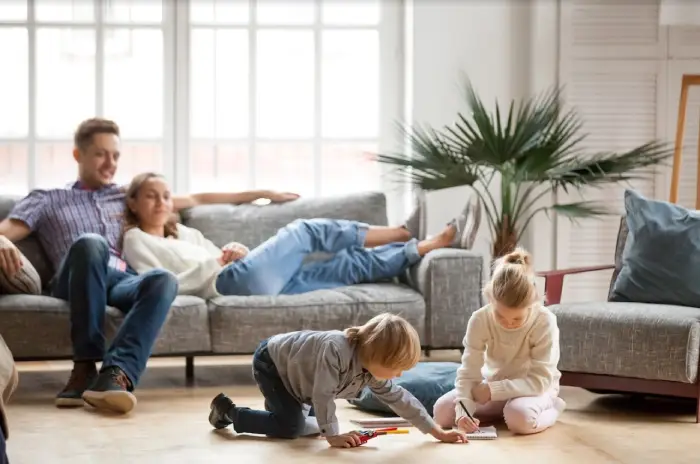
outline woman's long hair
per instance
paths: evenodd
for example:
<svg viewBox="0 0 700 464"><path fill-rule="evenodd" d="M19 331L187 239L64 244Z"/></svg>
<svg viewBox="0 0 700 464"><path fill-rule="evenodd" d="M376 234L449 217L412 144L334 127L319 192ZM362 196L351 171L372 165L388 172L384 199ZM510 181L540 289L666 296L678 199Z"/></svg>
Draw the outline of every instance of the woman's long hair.
<svg viewBox="0 0 700 464"><path fill-rule="evenodd" d="M122 233L120 239L119 248L122 249L123 245L123 238L125 233L129 230L136 227L140 227L140 220L133 211L129 208L129 202L135 200L145 182L153 178L165 179L163 175L151 172L147 172L135 176L131 182L126 192L124 211L122 221ZM177 230L177 222L175 218L171 217L165 225L165 237L178 237Z"/></svg>

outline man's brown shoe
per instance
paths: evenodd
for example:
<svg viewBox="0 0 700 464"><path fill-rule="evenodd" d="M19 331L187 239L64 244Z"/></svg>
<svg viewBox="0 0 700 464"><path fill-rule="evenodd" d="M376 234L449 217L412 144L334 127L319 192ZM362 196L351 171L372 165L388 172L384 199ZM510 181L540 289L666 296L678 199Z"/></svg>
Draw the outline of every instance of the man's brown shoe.
<svg viewBox="0 0 700 464"><path fill-rule="evenodd" d="M84 406L84 402L82 396L84 392L94 381L97 377L97 370L94 362L75 362L69 379L63 390L56 396L55 403L57 407L80 407Z"/></svg>
<svg viewBox="0 0 700 464"><path fill-rule="evenodd" d="M98 409L107 410L123 414L131 411L136 405L136 397L131 393L132 387L130 381L124 372L119 368L115 366L110 366L102 370L95 381L83 394L83 400L91 406Z"/></svg>

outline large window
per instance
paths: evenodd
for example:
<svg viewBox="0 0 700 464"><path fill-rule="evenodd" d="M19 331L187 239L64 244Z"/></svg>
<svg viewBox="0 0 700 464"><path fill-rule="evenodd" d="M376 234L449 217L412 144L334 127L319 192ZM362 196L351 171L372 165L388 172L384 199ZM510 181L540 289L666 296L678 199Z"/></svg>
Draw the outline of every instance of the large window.
<svg viewBox="0 0 700 464"><path fill-rule="evenodd" d="M119 181L126 181L135 173L144 170L164 170L164 108L165 86L163 7L158 3L149 0L96 2L84 0L35 0L31 2L10 0L0 4L0 59L3 71L0 78L0 191L20 194L33 187L48 187L64 185L76 177L76 164L72 157L72 134L79 122L94 115L100 115L117 120L123 132L123 156L118 176Z"/></svg>
<svg viewBox="0 0 700 464"><path fill-rule="evenodd" d="M380 167L368 153L392 147L391 121L399 115L398 0L182 0L6 0L0 3L0 102L0 192L22 194L31 188L63 185L76 177L76 166L72 156L72 134L80 120L97 115L114 119L122 127L122 156L117 181L126 182L136 173L154 169L170 177L179 191L242 190L252 188L292 189L309 197L383 188Z"/></svg>

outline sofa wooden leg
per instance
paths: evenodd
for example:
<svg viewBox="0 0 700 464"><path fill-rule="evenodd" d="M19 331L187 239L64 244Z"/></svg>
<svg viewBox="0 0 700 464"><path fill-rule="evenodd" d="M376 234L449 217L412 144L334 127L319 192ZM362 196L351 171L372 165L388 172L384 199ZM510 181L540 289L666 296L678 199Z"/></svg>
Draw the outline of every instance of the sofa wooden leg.
<svg viewBox="0 0 700 464"><path fill-rule="evenodd" d="M424 349L424 354L426 358L430 357L431 351L430 349Z"/></svg>
<svg viewBox="0 0 700 464"><path fill-rule="evenodd" d="M192 385L194 382L194 357L192 356L187 356L186 359L185 373L186 377L186 381L187 385Z"/></svg>
<svg viewBox="0 0 700 464"><path fill-rule="evenodd" d="M699 395L696 399L696 418L695 423L700 423L700 397Z"/></svg>

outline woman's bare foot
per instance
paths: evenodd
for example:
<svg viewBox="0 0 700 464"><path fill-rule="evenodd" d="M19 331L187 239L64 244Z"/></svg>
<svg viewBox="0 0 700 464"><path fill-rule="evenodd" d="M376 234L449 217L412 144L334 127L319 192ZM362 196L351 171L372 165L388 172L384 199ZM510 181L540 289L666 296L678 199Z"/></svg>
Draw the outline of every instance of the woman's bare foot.
<svg viewBox="0 0 700 464"><path fill-rule="evenodd" d="M457 229L456 224L452 223L447 226L438 234L430 238L421 241L417 244L418 252L421 257L434 250L451 246L457 233Z"/></svg>

